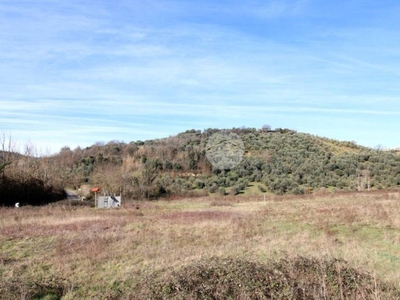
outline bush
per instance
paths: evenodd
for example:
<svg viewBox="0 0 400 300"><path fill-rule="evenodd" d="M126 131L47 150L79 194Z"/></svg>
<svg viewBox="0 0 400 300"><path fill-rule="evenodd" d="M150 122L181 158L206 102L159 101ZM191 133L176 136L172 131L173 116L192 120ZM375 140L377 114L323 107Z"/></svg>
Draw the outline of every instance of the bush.
<svg viewBox="0 0 400 300"><path fill-rule="evenodd" d="M266 189L260 185L258 185L258 190L259 188L260 192L265 193L266 191Z"/></svg>
<svg viewBox="0 0 400 300"><path fill-rule="evenodd" d="M54 277L50 278L45 278L40 281L22 280L17 278L6 281L0 281L0 299L49 299L53 300L60 299L72 288L72 284L66 279Z"/></svg>
<svg viewBox="0 0 400 300"><path fill-rule="evenodd" d="M216 193L218 189L218 186L215 184L214 184L208 188L209 192L212 193Z"/></svg>
<svg viewBox="0 0 400 300"><path fill-rule="evenodd" d="M195 182L195 184L196 188L200 189L204 188L205 184L203 181L197 179Z"/></svg>
<svg viewBox="0 0 400 300"><path fill-rule="evenodd" d="M346 261L338 259L319 259L299 257L292 259L282 259L278 261L268 261L264 263L237 258L212 258L199 261L175 271L155 274L143 279L138 286L140 299L296 299L300 300L311 299L398 299L400 292L395 286L387 284L365 272L352 268Z"/></svg>
<svg viewBox="0 0 400 300"><path fill-rule="evenodd" d="M238 186L233 186L232 188L231 186L230 193L231 195L235 195L239 194L241 190L240 189Z"/></svg>
<svg viewBox="0 0 400 300"><path fill-rule="evenodd" d="M295 195L299 195L304 194L304 190L301 188L297 186L295 187L292 189L291 189L290 193Z"/></svg>

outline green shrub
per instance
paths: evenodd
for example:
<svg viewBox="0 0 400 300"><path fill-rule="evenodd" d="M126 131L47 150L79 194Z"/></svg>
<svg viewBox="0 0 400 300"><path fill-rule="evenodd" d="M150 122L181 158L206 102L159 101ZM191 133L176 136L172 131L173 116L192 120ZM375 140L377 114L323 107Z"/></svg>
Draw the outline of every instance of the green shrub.
<svg viewBox="0 0 400 300"><path fill-rule="evenodd" d="M258 185L258 190L259 188L260 192L265 193L266 191L266 189L260 185Z"/></svg>
<svg viewBox="0 0 400 300"><path fill-rule="evenodd" d="M225 188L221 187L219 187L218 190L218 194L222 195L223 197L226 193Z"/></svg>
<svg viewBox="0 0 400 300"><path fill-rule="evenodd" d="M211 193L216 193L218 189L218 186L215 184L211 186L208 188L208 191Z"/></svg>

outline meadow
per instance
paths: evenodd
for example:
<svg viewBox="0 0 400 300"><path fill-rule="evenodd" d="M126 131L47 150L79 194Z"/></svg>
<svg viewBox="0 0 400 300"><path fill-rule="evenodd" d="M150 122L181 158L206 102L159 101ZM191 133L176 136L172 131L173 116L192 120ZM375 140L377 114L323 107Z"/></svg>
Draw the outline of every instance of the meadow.
<svg viewBox="0 0 400 300"><path fill-rule="evenodd" d="M0 299L241 299L399 299L400 291L400 196L398 192L380 191L376 192L291 196L268 196L265 200L259 196L218 196L156 201L124 202L122 208L109 210L97 209L75 202L64 202L40 207L0 208Z"/></svg>

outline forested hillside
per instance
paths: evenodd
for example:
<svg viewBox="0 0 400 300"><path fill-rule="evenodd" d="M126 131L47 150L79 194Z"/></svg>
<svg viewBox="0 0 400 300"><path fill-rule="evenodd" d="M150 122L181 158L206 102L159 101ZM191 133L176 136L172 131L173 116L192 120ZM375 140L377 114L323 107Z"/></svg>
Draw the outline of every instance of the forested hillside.
<svg viewBox="0 0 400 300"><path fill-rule="evenodd" d="M24 157L12 160L10 165L4 167L5 175L15 173L23 168L31 180L38 179L49 187L64 187L77 188L84 184L101 187L104 192L117 193L121 191L126 198L139 199L151 199L171 195L195 196L215 193L236 195L243 192L251 184L260 193L268 192L276 194L290 193L295 194L311 193L317 190L324 189L332 191L394 188L400 186L400 157L393 151L386 151L361 147L352 142L342 142L285 129L275 129L234 128L228 131L238 134L244 143L245 151L242 162L233 169L224 170L214 169L206 157L206 146L208 139L220 129L208 129L203 131L191 130L163 139L125 143L116 141L95 144L84 149L79 148L72 150L67 147L62 148L59 154L38 159Z"/></svg>

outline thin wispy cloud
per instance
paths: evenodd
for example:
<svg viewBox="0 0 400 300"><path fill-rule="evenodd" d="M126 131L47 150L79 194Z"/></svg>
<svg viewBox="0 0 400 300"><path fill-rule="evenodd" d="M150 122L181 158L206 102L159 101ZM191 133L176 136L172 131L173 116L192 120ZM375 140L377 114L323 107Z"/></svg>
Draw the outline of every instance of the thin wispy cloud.
<svg viewBox="0 0 400 300"><path fill-rule="evenodd" d="M98 141L119 140L130 141L165 137L191 128L202 129L210 127L228 128L238 126L260 127L266 123L276 127L285 127L339 139L354 140L369 147L381 144L387 147L400 147L397 136L400 110L400 46L398 18L400 5L389 0L366 4L342 1L325 3L313 0L283 1L208 1L196 2L183 0L165 1L73 1L62 2L50 0L28 1L5 1L0 3L0 101L0 127L8 128L18 140L30 140L57 152L62 146L88 146Z"/></svg>

